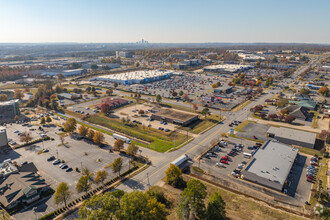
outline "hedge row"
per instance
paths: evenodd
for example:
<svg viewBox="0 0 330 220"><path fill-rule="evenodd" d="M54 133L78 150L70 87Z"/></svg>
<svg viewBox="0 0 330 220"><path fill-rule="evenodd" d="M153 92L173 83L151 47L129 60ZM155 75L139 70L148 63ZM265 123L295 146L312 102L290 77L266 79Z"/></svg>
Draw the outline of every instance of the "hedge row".
<svg viewBox="0 0 330 220"><path fill-rule="evenodd" d="M48 135L47 137L38 139L27 143L23 144L19 146L15 147L15 149L18 149L29 145L34 144L41 142L45 140L54 140L54 138L50 138Z"/></svg>

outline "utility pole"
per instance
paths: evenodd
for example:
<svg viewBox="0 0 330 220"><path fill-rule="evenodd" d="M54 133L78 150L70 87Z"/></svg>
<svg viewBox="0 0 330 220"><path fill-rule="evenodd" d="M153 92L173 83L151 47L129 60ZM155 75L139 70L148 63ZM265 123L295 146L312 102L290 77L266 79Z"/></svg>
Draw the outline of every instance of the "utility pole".
<svg viewBox="0 0 330 220"><path fill-rule="evenodd" d="M148 184L149 188L150 188L150 187L149 174L147 173Z"/></svg>

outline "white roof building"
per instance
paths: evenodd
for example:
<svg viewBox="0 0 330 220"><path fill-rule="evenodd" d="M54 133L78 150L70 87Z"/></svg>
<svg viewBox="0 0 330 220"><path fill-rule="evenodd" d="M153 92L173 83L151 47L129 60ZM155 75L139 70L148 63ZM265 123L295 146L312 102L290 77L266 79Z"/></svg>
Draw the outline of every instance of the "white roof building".
<svg viewBox="0 0 330 220"><path fill-rule="evenodd" d="M91 79L91 81L95 81L96 80L101 81L116 82L122 84L133 84L148 83L148 82L160 80L168 78L173 74L175 73L174 71L170 70L162 71L164 70L148 70L144 71L137 71L115 74L100 76Z"/></svg>
<svg viewBox="0 0 330 220"><path fill-rule="evenodd" d="M246 65L230 64L221 64L217 65L213 65L204 67L204 71L217 71L233 73L238 72L240 70L245 70L253 68L254 67L250 65Z"/></svg>

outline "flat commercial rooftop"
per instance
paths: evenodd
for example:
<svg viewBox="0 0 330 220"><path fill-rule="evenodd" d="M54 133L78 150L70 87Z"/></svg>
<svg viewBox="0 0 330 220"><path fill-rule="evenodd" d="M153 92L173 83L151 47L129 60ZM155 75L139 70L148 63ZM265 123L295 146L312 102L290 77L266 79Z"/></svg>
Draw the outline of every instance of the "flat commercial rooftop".
<svg viewBox="0 0 330 220"><path fill-rule="evenodd" d="M230 64L219 64L217 65L213 65L204 67L204 70L207 71L221 71L232 72L236 72L240 70L243 70L252 68L254 67L250 65L246 65Z"/></svg>
<svg viewBox="0 0 330 220"><path fill-rule="evenodd" d="M154 114L154 115L162 117L171 118L171 119L184 122L196 117L197 116L198 116L197 114L187 113L182 111L169 109L161 109L161 110L155 113Z"/></svg>
<svg viewBox="0 0 330 220"><path fill-rule="evenodd" d="M149 70L145 71L138 71L126 72L122 73L114 74L99 76L95 78L92 79L97 80L116 80L120 81L131 80L137 80L152 79L158 77L164 76L166 75L170 75L174 73L174 71L168 71L170 70L165 71L159 70Z"/></svg>
<svg viewBox="0 0 330 220"><path fill-rule="evenodd" d="M317 134L309 132L297 130L283 127L270 127L267 132L268 133L274 134L276 139L276 136L279 137L292 140L298 140L299 142L310 143L308 144L313 144L315 143L316 135Z"/></svg>
<svg viewBox="0 0 330 220"><path fill-rule="evenodd" d="M246 171L254 174L258 176L272 181L283 185L291 169L297 155L298 149L289 146L278 142L268 141L265 145L256 152L251 162L245 170Z"/></svg>

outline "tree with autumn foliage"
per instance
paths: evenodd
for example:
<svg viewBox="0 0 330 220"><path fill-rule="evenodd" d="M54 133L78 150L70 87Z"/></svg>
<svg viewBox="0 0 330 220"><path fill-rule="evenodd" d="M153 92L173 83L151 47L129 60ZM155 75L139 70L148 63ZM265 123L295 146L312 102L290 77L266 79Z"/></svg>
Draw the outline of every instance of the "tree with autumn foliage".
<svg viewBox="0 0 330 220"><path fill-rule="evenodd" d="M105 114L106 114L110 111L110 107L109 104L105 103L102 103L100 107L101 108L101 112Z"/></svg>
<svg viewBox="0 0 330 220"><path fill-rule="evenodd" d="M291 115L287 115L285 118L285 121L289 123L292 123L296 118L295 117Z"/></svg>
<svg viewBox="0 0 330 220"><path fill-rule="evenodd" d="M323 86L317 91L323 96L327 96L329 93L329 88L328 90L327 86Z"/></svg>
<svg viewBox="0 0 330 220"><path fill-rule="evenodd" d="M119 151L124 148L124 141L120 139L117 139L116 142L115 142L113 147L115 148L113 149Z"/></svg>
<svg viewBox="0 0 330 220"><path fill-rule="evenodd" d="M23 91L19 89L15 89L13 98L16 99L20 99L21 100L24 96Z"/></svg>

